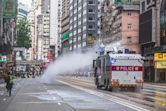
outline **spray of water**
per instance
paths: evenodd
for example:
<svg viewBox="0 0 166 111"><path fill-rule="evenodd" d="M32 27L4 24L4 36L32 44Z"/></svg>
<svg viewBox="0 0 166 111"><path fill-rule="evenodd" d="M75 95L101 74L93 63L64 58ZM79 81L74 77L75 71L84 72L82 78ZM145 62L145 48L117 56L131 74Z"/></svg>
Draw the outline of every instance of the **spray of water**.
<svg viewBox="0 0 166 111"><path fill-rule="evenodd" d="M92 67L92 62L96 55L95 51L94 50L92 51L92 50L85 53L77 53L75 52L71 54L66 54L63 56L59 58L48 66L48 67L45 71L41 79L43 81L41 82L48 83L53 83L55 80L57 75L66 74L72 74L79 70L84 68L87 67Z"/></svg>

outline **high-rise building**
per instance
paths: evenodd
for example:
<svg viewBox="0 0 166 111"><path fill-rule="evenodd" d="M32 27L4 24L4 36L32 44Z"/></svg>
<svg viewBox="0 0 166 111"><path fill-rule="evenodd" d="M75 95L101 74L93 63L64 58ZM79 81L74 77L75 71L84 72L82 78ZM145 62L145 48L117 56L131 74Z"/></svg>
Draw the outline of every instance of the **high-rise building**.
<svg viewBox="0 0 166 111"><path fill-rule="evenodd" d="M31 37L32 42L31 55L32 59L31 57L32 60L37 60L38 46L38 40L37 25L38 25L37 22L38 20L37 19L38 15L42 14L41 13L41 4L42 4L41 0L33 0L32 3L31 8L28 14L29 24L30 22Z"/></svg>
<svg viewBox="0 0 166 111"><path fill-rule="evenodd" d="M54 0L51 0L50 3L50 46L53 51L55 57L58 57L59 53L60 55L61 49L60 51L61 47L60 49L61 45L61 39L60 41L61 33L61 15L62 11L61 13L62 1L60 0L58 0L58 2Z"/></svg>
<svg viewBox="0 0 166 111"><path fill-rule="evenodd" d="M98 19L98 1L96 0L70 0L70 17L70 24L69 41L69 50L71 51L80 49L84 49L92 47L95 42L95 41L98 37L97 31L98 29L97 23Z"/></svg>
<svg viewBox="0 0 166 111"><path fill-rule="evenodd" d="M11 2L9 1L3 1L1 0L0 3L1 6L0 7L0 35L1 42L0 43L0 55L4 55L7 56L8 60L11 61L14 59L11 57L15 56L12 54L13 50L13 48L16 44L16 21L17 11L16 13L17 7L17 0L13 0L12 4L8 5L3 4L5 3L9 3L8 4ZM12 6L12 11L8 12L8 8L11 8Z"/></svg>
<svg viewBox="0 0 166 111"><path fill-rule="evenodd" d="M144 76L146 81L165 82L166 80L166 73L164 64L166 63L164 59L160 59L162 60L161 61L157 61L153 58L157 58L153 55L156 54L161 53L161 58L163 53L166 52L166 46L165 48L166 42L166 19L166 14L165 16L166 10L166 0L140 0L140 25L139 40L141 48L142 54L145 58L145 71Z"/></svg>
<svg viewBox="0 0 166 111"><path fill-rule="evenodd" d="M27 6L24 4L20 2L19 4L18 2L17 13L17 19L26 18L28 14L28 6Z"/></svg>
<svg viewBox="0 0 166 111"><path fill-rule="evenodd" d="M47 57L49 49L50 49L50 45L49 44L50 40L49 36L50 38L50 19L49 14L41 14L43 15L38 15L38 26L37 30L38 36L38 60L48 61L48 57Z"/></svg>
<svg viewBox="0 0 166 111"><path fill-rule="evenodd" d="M69 25L70 21L69 16L69 12L70 0L62 0L62 13L61 28L61 34L62 34L61 38L61 42L62 46L61 44L61 49L62 53L68 52L69 50Z"/></svg>
<svg viewBox="0 0 166 111"><path fill-rule="evenodd" d="M123 51L127 53L140 53L139 42L139 0L129 1L114 1L104 0L102 4L102 10L103 10L101 18L102 18L102 26L101 24L102 32L101 39L102 43L108 47L113 48L115 49L113 50L119 50Z"/></svg>
<svg viewBox="0 0 166 111"><path fill-rule="evenodd" d="M38 60L48 61L48 56L47 56L49 52L50 40L50 0L38 0L36 1L32 1L32 9L31 9L29 14L29 18L31 29L32 45L32 55L33 59Z"/></svg>

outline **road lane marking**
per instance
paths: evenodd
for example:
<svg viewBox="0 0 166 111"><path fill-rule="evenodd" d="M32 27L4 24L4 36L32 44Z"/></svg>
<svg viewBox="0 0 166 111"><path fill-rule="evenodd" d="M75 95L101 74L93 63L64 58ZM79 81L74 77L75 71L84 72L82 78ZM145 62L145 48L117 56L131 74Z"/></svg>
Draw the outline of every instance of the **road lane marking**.
<svg viewBox="0 0 166 111"><path fill-rule="evenodd" d="M124 106L132 109L138 111L151 111L146 109L145 109L135 105L128 103L127 104L125 100L124 102L124 100L117 97L114 97L108 94L106 94L99 92L91 90L76 86L77 85L73 85L63 81L59 80L57 80L57 81L72 87L78 89L89 93L103 98L116 103Z"/></svg>
<svg viewBox="0 0 166 111"><path fill-rule="evenodd" d="M53 103L58 103L56 104L60 103L56 101L46 101L42 102L19 102L17 103L26 104L43 104L48 103L52 104Z"/></svg>
<svg viewBox="0 0 166 111"><path fill-rule="evenodd" d="M58 101L58 105L61 105L60 101L59 103Z"/></svg>

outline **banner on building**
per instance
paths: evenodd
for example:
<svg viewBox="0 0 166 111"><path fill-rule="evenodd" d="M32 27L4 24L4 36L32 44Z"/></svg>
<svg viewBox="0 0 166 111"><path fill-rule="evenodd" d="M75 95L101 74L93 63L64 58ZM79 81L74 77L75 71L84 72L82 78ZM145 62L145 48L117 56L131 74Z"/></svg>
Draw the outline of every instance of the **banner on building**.
<svg viewBox="0 0 166 111"><path fill-rule="evenodd" d="M166 61L157 61L155 65L156 68L159 69L166 69Z"/></svg>
<svg viewBox="0 0 166 111"><path fill-rule="evenodd" d="M154 61L161 61L166 60L166 53L155 53L154 56Z"/></svg>
<svg viewBox="0 0 166 111"><path fill-rule="evenodd" d="M140 0L115 0L115 4L128 4L139 5L140 4Z"/></svg>
<svg viewBox="0 0 166 111"><path fill-rule="evenodd" d="M6 18L14 18L16 15L16 10L17 6L16 8L17 2L17 0L3 0L3 17Z"/></svg>

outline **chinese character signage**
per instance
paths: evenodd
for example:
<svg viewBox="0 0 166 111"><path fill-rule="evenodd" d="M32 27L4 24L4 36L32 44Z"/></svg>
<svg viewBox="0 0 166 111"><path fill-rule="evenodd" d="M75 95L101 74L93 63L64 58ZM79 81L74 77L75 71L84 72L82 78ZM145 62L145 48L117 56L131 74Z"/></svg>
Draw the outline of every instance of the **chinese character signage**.
<svg viewBox="0 0 166 111"><path fill-rule="evenodd" d="M161 45L166 45L166 1L164 0L163 0L161 5L160 14L160 41Z"/></svg>
<svg viewBox="0 0 166 111"><path fill-rule="evenodd" d="M166 67L166 61L157 61L155 65L157 69L165 69Z"/></svg>
<svg viewBox="0 0 166 111"><path fill-rule="evenodd" d="M16 15L16 7L17 3L15 2L18 0L3 0L3 14L4 18L14 18Z"/></svg>
<svg viewBox="0 0 166 111"><path fill-rule="evenodd" d="M166 60L166 53L155 53L154 55L154 59L155 61Z"/></svg>

